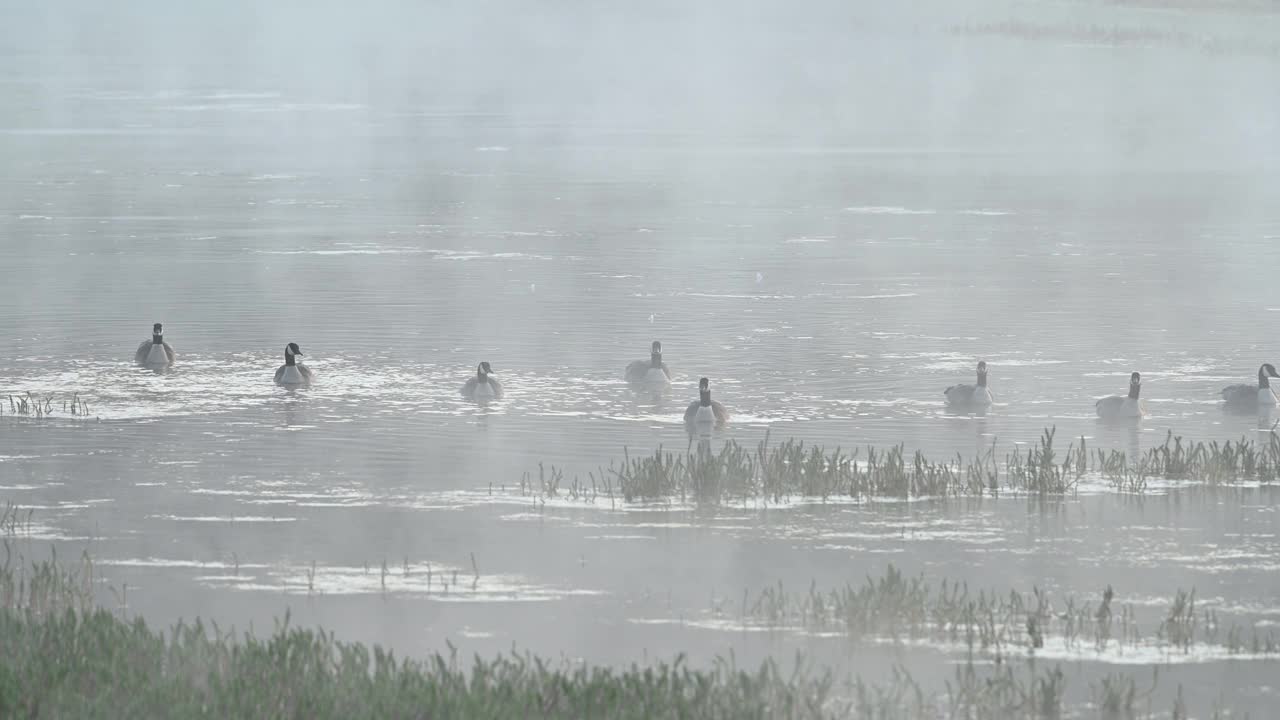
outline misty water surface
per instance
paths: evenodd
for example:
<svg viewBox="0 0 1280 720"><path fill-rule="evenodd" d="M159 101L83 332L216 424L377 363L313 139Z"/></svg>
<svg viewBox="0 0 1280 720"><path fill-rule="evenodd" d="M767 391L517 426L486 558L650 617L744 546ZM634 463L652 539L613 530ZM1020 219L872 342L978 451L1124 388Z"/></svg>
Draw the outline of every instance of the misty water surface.
<svg viewBox="0 0 1280 720"><path fill-rule="evenodd" d="M414 654L438 650L446 638L469 652L524 648L612 663L687 653L788 654L797 643L828 661L874 672L835 644L717 630L712 609L772 583L833 586L896 566L984 586L1095 596L1107 583L1157 616L1173 591L1194 586L1212 606L1265 633L1280 619L1275 493L1264 489L1222 499L1166 493L1142 502L1099 492L1044 509L1020 500L710 511L537 503L517 492L522 474L545 462L582 476L630 452L687 446L681 415L704 374L735 418L715 439L795 438L843 448L904 444L937 460L1035 441L1044 428L1130 453L1162 443L1168 430L1200 441L1255 437L1275 420L1223 414L1218 391L1275 361L1280 241L1274 16L1041 3L886 12L748 7L732 17L673 5L585 15L492 2L483 8L354 11L138 6L113 17L75 5L13 11L0 72L0 269L0 391L86 399L90 420L0 418L0 498L34 510L30 541L93 554L113 584L127 583L129 609L160 622L199 615L262 628L282 612ZM1170 670L1203 700L1229 677L1235 707L1265 706L1274 663L1205 659ZM971 380L977 359L987 360L997 405L983 418L946 413L942 388ZM635 395L621 375L658 338L676 377L667 399ZM1100 426L1093 401L1122 391L1136 369L1151 416L1137 426ZM130 358L153 322L162 322L179 361L166 375L134 367ZM286 342L299 342L319 380L311 389L285 392L270 383ZM464 402L457 390L488 359L509 394L488 408ZM1138 41L1097 45L1077 29L1091 22L1149 29ZM926 677L945 671L945 653L916 650L899 658ZM1177 40L1192 27L1231 52ZM1017 20L1043 32L976 32Z"/></svg>

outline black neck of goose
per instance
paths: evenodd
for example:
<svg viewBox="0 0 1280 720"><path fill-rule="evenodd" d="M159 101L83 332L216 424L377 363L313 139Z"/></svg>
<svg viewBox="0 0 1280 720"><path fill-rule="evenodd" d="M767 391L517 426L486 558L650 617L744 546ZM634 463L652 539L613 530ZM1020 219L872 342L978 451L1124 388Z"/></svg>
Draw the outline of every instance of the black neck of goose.
<svg viewBox="0 0 1280 720"><path fill-rule="evenodd" d="M651 354L651 367L659 370L662 366L662 356L660 352L656 352Z"/></svg>
<svg viewBox="0 0 1280 720"><path fill-rule="evenodd" d="M285 353L285 366L294 366L296 363L295 356L291 353Z"/></svg>
<svg viewBox="0 0 1280 720"><path fill-rule="evenodd" d="M711 392L708 388L707 390L700 390L700 405L705 407L711 405Z"/></svg>
<svg viewBox="0 0 1280 720"><path fill-rule="evenodd" d="M987 387L987 372L979 372L977 376L977 383L978 387Z"/></svg>
<svg viewBox="0 0 1280 720"><path fill-rule="evenodd" d="M477 381L483 383L487 382L487 372L481 368L477 370Z"/></svg>
<svg viewBox="0 0 1280 720"><path fill-rule="evenodd" d="M1139 398L1140 388L1141 387L1140 383L1131 383L1128 395L1129 399L1137 400Z"/></svg>
<svg viewBox="0 0 1280 720"><path fill-rule="evenodd" d="M1259 389L1265 389L1270 387L1269 378L1266 372L1265 368L1259 370L1258 377L1258 385Z"/></svg>
<svg viewBox="0 0 1280 720"><path fill-rule="evenodd" d="M152 339L153 344L159 345L163 344L163 334L153 334L153 341Z"/></svg>

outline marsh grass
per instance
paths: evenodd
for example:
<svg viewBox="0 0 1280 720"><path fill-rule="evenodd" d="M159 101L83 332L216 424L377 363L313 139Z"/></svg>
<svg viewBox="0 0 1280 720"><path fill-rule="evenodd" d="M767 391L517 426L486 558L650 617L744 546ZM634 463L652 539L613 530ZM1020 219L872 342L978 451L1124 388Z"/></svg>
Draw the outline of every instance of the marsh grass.
<svg viewBox="0 0 1280 720"><path fill-rule="evenodd" d="M1274 426L1261 442L1244 438L1234 442L1189 442L1169 431L1163 444L1150 449L1131 460L1124 452L1114 451L1104 455L1100 450L1095 455L1093 468L1119 490L1139 493L1145 491L1150 479L1196 482L1211 486L1221 486L1249 482L1268 485L1280 482L1280 436Z"/></svg>
<svg viewBox="0 0 1280 720"><path fill-rule="evenodd" d="M884 720L932 720L939 717L1056 720L1067 715L1067 679L1060 666L1039 669L1035 658L989 666L968 662L958 665L942 691L927 692L903 666L893 666L888 680L871 684L856 676L839 681L830 669L816 670L798 655L788 670L770 659L755 669L740 669L731 653L700 669L689 668L681 654L674 661L615 668L513 652L490 659L476 657L466 664L453 646L424 660L402 659L382 647L338 641L332 632L292 627L288 613L265 638L225 631L215 623L180 622L166 633L151 630L142 618L129 619L93 605L94 568L86 552L76 567L63 569L54 553L48 560L29 562L8 552L0 573L0 717L276 717L321 718L442 717L531 718L587 717L613 719L647 718L806 719L857 717ZM893 569L850 596L857 600L831 602L832 611L854 608L862 626L926 621L931 604L972 609L966 590L954 585L935 597L920 578L907 578ZM1095 707L1116 711L1103 717L1128 717L1139 694L1131 677L1111 675L1091 686ZM790 604L779 588L756 605L774 617L785 617ZM1180 692L1173 711L1187 713Z"/></svg>
<svg viewBox="0 0 1280 720"><path fill-rule="evenodd" d="M401 659L382 647L340 642L329 632L291 627L287 615L269 638L237 637L201 622L179 623L166 634L152 631L141 619L128 623L102 610L85 613L67 612L38 619L7 611L0 612L0 635L6 638L6 651L0 659L0 715L7 717L229 717L367 718L400 717L601 717L827 718L843 716L830 699L831 677L784 672L771 662L747 672L720 660L708 670L693 670L682 660L617 670L520 654L462 662L455 651L420 661Z"/></svg>
<svg viewBox="0 0 1280 720"><path fill-rule="evenodd" d="M1074 443L1069 445L1063 459L1059 463L1054 446L1056 427L1043 431L1039 444L1028 448L1025 453L1016 448L1006 461L1007 487L1041 495L1063 495L1075 492L1082 477L1086 474L1088 457L1086 442L1082 437L1078 446Z"/></svg>
<svg viewBox="0 0 1280 720"><path fill-rule="evenodd" d="M1090 688L1093 706L1097 709L1101 720L1124 720L1136 717L1138 701L1148 699L1154 692L1158 682L1158 669L1153 671L1152 683L1150 689L1141 692L1134 677L1118 673L1110 673L1104 676L1096 683L1092 683Z"/></svg>
<svg viewBox="0 0 1280 720"><path fill-rule="evenodd" d="M20 611L33 618L53 617L67 611L87 612L93 607L94 567L86 551L77 563L69 568L60 563L55 548L48 559L28 561L16 542L6 538L0 541L3 546L4 561L0 568L0 612Z"/></svg>
<svg viewBox="0 0 1280 720"><path fill-rule="evenodd" d="M937 707L904 669L896 669L890 682L871 685L856 677L839 686L831 670L816 672L799 657L789 672L770 660L751 671L738 668L733 658L717 658L705 670L688 667L684 658L617 669L515 653L464 663L454 647L420 661L400 658L382 647L337 641L333 633L291 627L288 613L267 638L224 631L216 623L180 622L166 633L151 630L141 618L130 620L92 606L92 570L85 555L83 567L64 572L55 557L29 566L7 562L0 574L4 603L0 608L0 717L295 717L304 718L461 717L514 718L800 718L876 717L888 720L919 720L937 717ZM975 675L964 702L975 707L996 708L978 689Z"/></svg>
<svg viewBox="0 0 1280 720"><path fill-rule="evenodd" d="M59 414L75 418L87 418L90 414L89 404L80 397L78 393L69 398L63 398L59 403L53 394L39 396L27 391L27 394L7 395L8 414L15 417L42 419L55 416ZM4 403L0 402L0 415L4 415Z"/></svg>
<svg viewBox="0 0 1280 720"><path fill-rule="evenodd" d="M1066 678L1060 668L1056 666L1042 673L1037 672L1035 662L1027 662L1026 667L1026 678L1021 677L1021 672L1008 665L1001 666L991 673L980 673L971 662L957 668L952 679L946 682L951 718L1019 717L1058 720L1063 716L1065 708Z"/></svg>
<svg viewBox="0 0 1280 720"><path fill-rule="evenodd" d="M94 569L87 553L70 569L62 567L55 550L47 560L26 561L10 531L19 527L20 511L11 505L5 508L4 564L0 568L0 717L280 717L333 718L414 717L821 718L845 716L848 706L832 698L833 675L811 673L800 664L789 674L770 661L754 671L738 669L731 660L718 660L707 670L691 669L680 656L673 662L616 669L516 653L463 665L454 649L421 661L399 659L382 647L340 642L329 632L290 627L288 614L267 639L221 631L217 624L179 623L167 633L152 631L140 617L131 621L93 605Z"/></svg>
<svg viewBox="0 0 1280 720"><path fill-rule="evenodd" d="M1178 591L1166 616L1160 625L1158 633L1161 639L1174 647L1179 648L1186 652L1195 639L1197 626L1197 620L1195 612L1195 593L1194 589L1188 593L1182 590Z"/></svg>
<svg viewBox="0 0 1280 720"><path fill-rule="evenodd" d="M1177 590L1153 638L1144 638L1131 605L1117 606L1114 590L1108 585L1096 603L1068 596L1056 603L1038 586L1029 594L1017 592L972 591L967 583L944 580L935 588L921 576L908 577L891 564L884 575L823 592L812 584L806 593L789 593L781 584L764 588L753 597L744 592L741 616L742 624L839 636L855 644L869 641L898 643L906 641L964 645L970 657L1003 662L1014 656L1032 656L1045 645L1046 638L1058 638L1066 649L1092 648L1097 653L1155 646L1166 652L1188 654L1196 644L1217 644L1221 636L1218 616L1207 610L1197 613L1194 591ZM1244 640L1246 630L1234 625L1227 629L1224 647L1229 654L1280 655L1280 642L1272 633L1250 628L1251 640ZM723 606L713 604L712 613L724 615Z"/></svg>
<svg viewBox="0 0 1280 720"><path fill-rule="evenodd" d="M0 513L0 537L7 543L30 536L32 519L35 511L29 508L25 509L9 500Z"/></svg>
<svg viewBox="0 0 1280 720"><path fill-rule="evenodd" d="M1169 432L1163 444L1132 458L1122 451L1090 450L1085 437L1071 442L1061 451L1055 428L1046 428L1037 443L997 458L997 443L970 461L959 455L936 463L918 451L908 454L903 444L884 449L828 450L793 439L774 444L769 433L752 450L731 439L714 452L706 442L677 453L660 447L651 454L635 456L625 448L622 460L588 473L589 483L576 476L566 483L564 468L538 466L537 478L526 472L520 482L521 493L535 499L564 498L592 502L606 498L612 507L618 502L676 501L703 504L752 503L779 504L798 498L827 501L838 499L979 497L1015 493L1031 497L1059 497L1075 494L1086 477L1102 481L1120 493L1141 494L1148 491L1151 480L1196 482L1215 487L1252 483L1268 485L1280 482L1280 437L1274 427L1263 440L1193 443Z"/></svg>
<svg viewBox="0 0 1280 720"><path fill-rule="evenodd" d="M995 471L985 456L967 468L960 458L944 463L931 463L919 451L908 457L902 445L883 450L867 448L866 461L858 461L859 451L846 453L841 447L829 452L793 439L773 446L768 435L752 451L734 441L725 442L717 453L704 443L679 454L659 449L651 456L633 457L626 451L622 462L608 467L625 501L646 501L668 499L714 504L751 501L780 503L797 496L815 498L909 497L960 494L962 487L981 491Z"/></svg>

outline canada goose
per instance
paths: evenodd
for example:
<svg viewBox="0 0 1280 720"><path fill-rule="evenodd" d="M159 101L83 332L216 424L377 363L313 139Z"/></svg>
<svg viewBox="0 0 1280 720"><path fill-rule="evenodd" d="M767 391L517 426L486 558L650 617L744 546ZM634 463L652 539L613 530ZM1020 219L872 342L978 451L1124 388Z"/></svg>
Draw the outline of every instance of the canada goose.
<svg viewBox="0 0 1280 720"><path fill-rule="evenodd" d="M963 384L954 385L945 389L944 393L948 405L955 407L970 408L984 408L992 404L993 398L987 384L987 367L985 361L980 361L977 365L977 385Z"/></svg>
<svg viewBox="0 0 1280 720"><path fill-rule="evenodd" d="M651 347L651 357L646 360L638 360L629 364L626 369L625 375L628 382L634 385L652 386L667 385L670 381L670 370L663 361L661 342L654 340Z"/></svg>
<svg viewBox="0 0 1280 720"><path fill-rule="evenodd" d="M699 380L699 400L692 402L686 410L684 417L686 423L696 425L724 424L729 420L729 414L722 404L711 399L711 394L708 378L704 377Z"/></svg>
<svg viewBox="0 0 1280 720"><path fill-rule="evenodd" d="M468 380L462 388L461 392L464 397L470 400L479 401L494 399L501 399L503 395L503 389L500 383L491 376L492 370L489 362L485 361L478 365L476 375Z"/></svg>
<svg viewBox="0 0 1280 720"><path fill-rule="evenodd" d="M1128 396L1110 396L1099 399L1095 405L1098 417L1105 419L1139 418L1145 415L1145 408L1139 398L1141 383L1141 376L1137 371L1131 374Z"/></svg>
<svg viewBox="0 0 1280 720"><path fill-rule="evenodd" d="M1228 409L1247 410L1274 408L1277 404L1277 397L1270 386L1269 377L1280 377L1272 363L1265 363L1258 369L1258 380L1256 386L1251 384L1236 384L1223 388L1221 394Z"/></svg>
<svg viewBox="0 0 1280 720"><path fill-rule="evenodd" d="M308 367L296 362L295 357L303 355L298 345L291 342L285 347L285 363L276 370L274 379L277 384L289 386L309 385L314 379L314 373Z"/></svg>
<svg viewBox="0 0 1280 720"><path fill-rule="evenodd" d="M151 339L143 342L138 348L135 357L137 364L152 367L163 367L172 365L176 358L176 354L172 347L163 340L163 327L161 323L154 323L153 328L153 335Z"/></svg>

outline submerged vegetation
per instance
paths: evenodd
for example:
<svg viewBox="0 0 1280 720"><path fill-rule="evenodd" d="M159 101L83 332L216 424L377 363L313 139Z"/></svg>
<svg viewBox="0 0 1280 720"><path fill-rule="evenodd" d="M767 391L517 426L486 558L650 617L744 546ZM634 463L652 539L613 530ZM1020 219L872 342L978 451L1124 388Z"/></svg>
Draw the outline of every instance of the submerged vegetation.
<svg viewBox="0 0 1280 720"><path fill-rule="evenodd" d="M1098 480L1120 492L1143 493L1151 480L1198 482L1212 486L1254 483L1266 485L1280 482L1280 436L1273 428L1261 442L1245 438L1235 442L1189 442L1169 432L1164 443L1134 458L1119 450L1090 452L1085 437L1070 443L1064 452L1057 449L1054 428L1046 429L1037 443L998 458L995 441L984 454L969 461L960 456L937 463L917 451L909 455L902 444L886 449L828 450L793 439L772 446L768 434L753 450L731 439L714 452L706 442L679 453L658 448L652 455L634 456L624 451L624 459L566 483L563 468L540 466L536 479L527 472L521 481L521 494L544 498L559 497L595 502L603 498L612 503L667 500L713 504L758 502L779 503L797 498L826 500L847 499L995 496L1005 492L1037 496L1063 496L1076 492L1084 479Z"/></svg>

